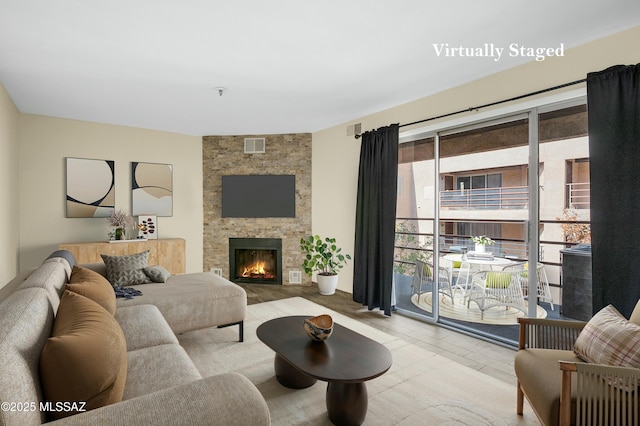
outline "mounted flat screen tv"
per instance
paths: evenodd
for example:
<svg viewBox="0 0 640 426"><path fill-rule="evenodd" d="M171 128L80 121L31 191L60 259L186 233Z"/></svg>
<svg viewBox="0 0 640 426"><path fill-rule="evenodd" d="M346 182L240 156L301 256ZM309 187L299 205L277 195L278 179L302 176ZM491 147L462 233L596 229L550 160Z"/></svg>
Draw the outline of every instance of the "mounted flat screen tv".
<svg viewBox="0 0 640 426"><path fill-rule="evenodd" d="M222 177L222 217L257 218L280 217L295 217L295 175L228 175Z"/></svg>

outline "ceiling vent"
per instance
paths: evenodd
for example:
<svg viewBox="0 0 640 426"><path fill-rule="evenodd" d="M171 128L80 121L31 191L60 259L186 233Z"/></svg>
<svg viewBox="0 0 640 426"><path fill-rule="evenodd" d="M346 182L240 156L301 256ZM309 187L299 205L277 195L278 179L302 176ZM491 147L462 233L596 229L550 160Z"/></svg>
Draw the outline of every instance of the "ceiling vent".
<svg viewBox="0 0 640 426"><path fill-rule="evenodd" d="M244 153L248 154L252 154L265 153L265 138L244 138Z"/></svg>

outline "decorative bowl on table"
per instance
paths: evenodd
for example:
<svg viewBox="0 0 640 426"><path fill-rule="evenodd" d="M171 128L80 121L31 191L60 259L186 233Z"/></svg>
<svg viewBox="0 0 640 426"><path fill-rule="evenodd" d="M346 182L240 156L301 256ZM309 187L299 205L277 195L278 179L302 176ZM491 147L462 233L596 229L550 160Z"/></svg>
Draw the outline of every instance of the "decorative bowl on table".
<svg viewBox="0 0 640 426"><path fill-rule="evenodd" d="M315 341L323 341L330 337L332 333L333 329L333 321L332 316L325 314L304 320L303 326L305 331L310 338Z"/></svg>

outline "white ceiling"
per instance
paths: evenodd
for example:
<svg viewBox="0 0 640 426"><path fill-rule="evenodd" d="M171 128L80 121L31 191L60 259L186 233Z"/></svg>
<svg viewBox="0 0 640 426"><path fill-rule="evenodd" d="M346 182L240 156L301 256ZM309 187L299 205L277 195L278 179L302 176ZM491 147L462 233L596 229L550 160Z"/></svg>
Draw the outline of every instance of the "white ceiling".
<svg viewBox="0 0 640 426"><path fill-rule="evenodd" d="M506 49L512 42L527 47L558 47L562 42L567 49L640 24L640 0L449 0L325 0L314 3L298 0L55 0L0 0L0 80L21 112L162 130L194 135L254 134L314 132L453 87L532 60L524 57L480 58L437 57L433 43L447 43L451 47L481 47L487 42ZM214 88L227 87L222 97Z"/></svg>

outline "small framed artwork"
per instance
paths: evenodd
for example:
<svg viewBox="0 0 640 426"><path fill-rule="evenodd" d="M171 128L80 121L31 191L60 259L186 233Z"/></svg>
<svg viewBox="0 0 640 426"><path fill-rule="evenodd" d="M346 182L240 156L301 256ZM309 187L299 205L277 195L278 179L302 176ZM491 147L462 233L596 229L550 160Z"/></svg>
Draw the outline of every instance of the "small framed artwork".
<svg viewBox="0 0 640 426"><path fill-rule="evenodd" d="M158 239L157 215L140 215L138 218L138 238L154 239Z"/></svg>

